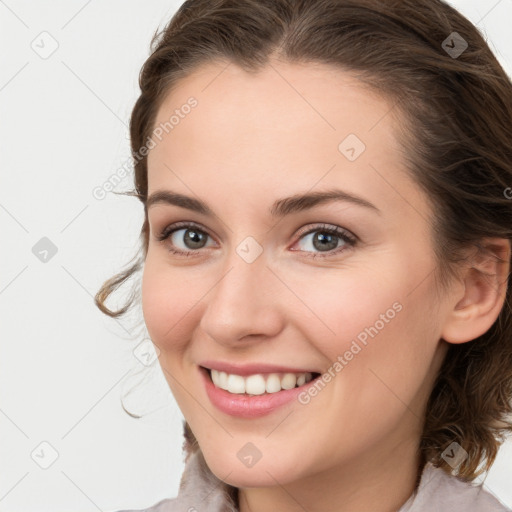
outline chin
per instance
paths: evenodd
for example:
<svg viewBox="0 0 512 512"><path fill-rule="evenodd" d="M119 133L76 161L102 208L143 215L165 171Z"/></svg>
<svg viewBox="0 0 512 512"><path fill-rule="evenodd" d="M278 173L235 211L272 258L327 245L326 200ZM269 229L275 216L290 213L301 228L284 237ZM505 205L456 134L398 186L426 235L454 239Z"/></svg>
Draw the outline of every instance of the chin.
<svg viewBox="0 0 512 512"><path fill-rule="evenodd" d="M206 462L212 473L221 480L232 486L241 488L262 487L274 487L278 484L285 485L299 478L297 471L291 471L291 467L297 469L297 461L290 462L275 456L266 460L263 457L255 463L251 467L247 467L236 455L232 456L228 456L226 450L222 454L218 454L214 452L203 451Z"/></svg>
<svg viewBox="0 0 512 512"><path fill-rule="evenodd" d="M254 468L235 469L231 468L232 473L227 477L225 476L229 473L217 473L212 470L217 478L221 478L223 476L226 483L234 487L241 488L261 488L274 487L277 481L280 485L285 485L295 478L292 478L288 474L285 480L280 473L269 471L269 473L262 467L258 469Z"/></svg>

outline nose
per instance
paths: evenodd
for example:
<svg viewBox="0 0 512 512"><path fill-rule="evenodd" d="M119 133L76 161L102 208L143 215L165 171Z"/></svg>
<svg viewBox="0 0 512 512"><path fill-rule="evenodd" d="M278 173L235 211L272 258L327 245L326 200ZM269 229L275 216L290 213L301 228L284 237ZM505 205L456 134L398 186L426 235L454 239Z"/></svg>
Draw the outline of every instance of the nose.
<svg viewBox="0 0 512 512"><path fill-rule="evenodd" d="M284 326L284 313L280 299L283 295L283 285L273 272L267 266L266 260L262 255L251 263L246 262L235 253L229 260L220 279L204 299L206 303L200 323L200 326L204 332L219 343L231 347L240 346L242 341L245 347L249 340L256 342L266 338L271 338L277 336Z"/></svg>

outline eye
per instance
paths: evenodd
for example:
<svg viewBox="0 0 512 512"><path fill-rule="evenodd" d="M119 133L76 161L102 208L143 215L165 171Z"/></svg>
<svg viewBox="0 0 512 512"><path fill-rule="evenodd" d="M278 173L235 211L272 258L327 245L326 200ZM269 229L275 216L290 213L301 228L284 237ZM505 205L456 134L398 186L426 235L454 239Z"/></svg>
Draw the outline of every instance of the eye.
<svg viewBox="0 0 512 512"><path fill-rule="evenodd" d="M300 240L295 244L301 246L298 252L304 252L309 257L327 257L335 255L352 247L357 243L357 237L351 233L339 227L322 224L306 231L299 232ZM194 223L188 222L179 222L165 228L156 238L160 242L169 242L168 250L175 255L187 257L201 255L200 249L207 248L207 242L211 235ZM298 250L291 248L292 252Z"/></svg>
<svg viewBox="0 0 512 512"><path fill-rule="evenodd" d="M210 235L193 223L187 222L180 222L167 227L156 237L159 242L169 241L170 243L168 248L171 253L188 256L198 252L198 250L206 247L206 243Z"/></svg>
<svg viewBox="0 0 512 512"><path fill-rule="evenodd" d="M312 251L308 247L319 252L308 255L314 257L325 257L332 256L353 247L356 243L357 239L354 235L343 229L337 226L321 225L309 230L305 233L303 233L298 243L302 247L299 251L308 253Z"/></svg>

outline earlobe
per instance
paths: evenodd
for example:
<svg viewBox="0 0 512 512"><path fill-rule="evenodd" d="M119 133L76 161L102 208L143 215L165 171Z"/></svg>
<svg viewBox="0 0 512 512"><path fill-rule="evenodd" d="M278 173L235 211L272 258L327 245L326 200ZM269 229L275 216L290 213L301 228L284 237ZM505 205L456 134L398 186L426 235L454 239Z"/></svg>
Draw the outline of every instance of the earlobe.
<svg viewBox="0 0 512 512"><path fill-rule="evenodd" d="M455 297L452 309L446 319L441 336L446 342L458 344L474 340L489 330L498 317L503 306L506 295L510 268L511 247L508 239L492 238L494 239L485 239L481 245L482 249L471 258L461 278L463 282L462 296Z"/></svg>

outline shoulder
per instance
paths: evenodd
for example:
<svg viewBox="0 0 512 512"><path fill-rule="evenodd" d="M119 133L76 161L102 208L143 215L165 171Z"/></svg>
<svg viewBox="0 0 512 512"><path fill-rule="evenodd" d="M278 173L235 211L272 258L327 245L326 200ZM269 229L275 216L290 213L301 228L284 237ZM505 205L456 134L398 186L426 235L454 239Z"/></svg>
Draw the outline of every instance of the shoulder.
<svg viewBox="0 0 512 512"><path fill-rule="evenodd" d="M466 512L512 512L509 508L481 485L465 482L428 463L424 469L419 487L415 493L398 512L429 512L433 511L440 512L454 512L462 510Z"/></svg>
<svg viewBox="0 0 512 512"><path fill-rule="evenodd" d="M227 511L231 512L231 509L225 509L225 499L223 498L219 499L214 497L211 499L203 500L200 498L191 496L187 498L179 496L175 498L164 499L147 508L134 510L120 510L115 512L222 512Z"/></svg>
<svg viewBox="0 0 512 512"><path fill-rule="evenodd" d="M164 499L153 505L148 508L142 509L132 510L120 510L115 512L176 512L187 509L182 507L182 504L179 503L177 497L172 499Z"/></svg>
<svg viewBox="0 0 512 512"><path fill-rule="evenodd" d="M164 499L149 507L144 509L134 510L120 510L115 512L238 512L237 508L230 498L227 485L216 477L208 468L201 453L197 452L190 456L186 462L185 467L180 483L179 491L177 497L173 498Z"/></svg>
<svg viewBox="0 0 512 512"><path fill-rule="evenodd" d="M147 508L134 510L120 510L115 512L202 512L202 509L197 510L190 502L188 503L184 502L181 498L177 497L176 498L164 499L151 506Z"/></svg>

